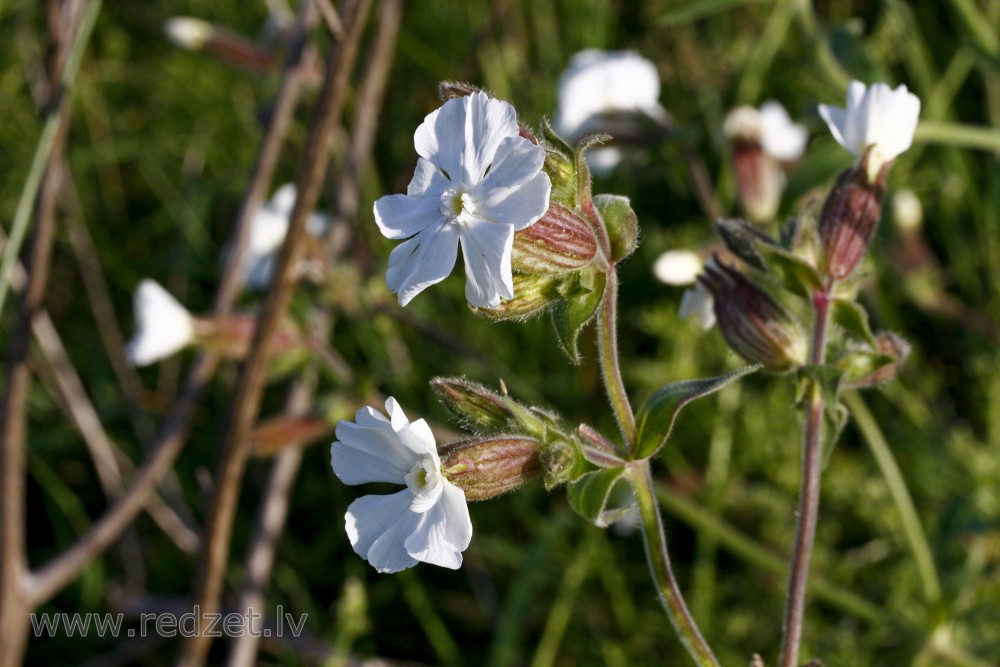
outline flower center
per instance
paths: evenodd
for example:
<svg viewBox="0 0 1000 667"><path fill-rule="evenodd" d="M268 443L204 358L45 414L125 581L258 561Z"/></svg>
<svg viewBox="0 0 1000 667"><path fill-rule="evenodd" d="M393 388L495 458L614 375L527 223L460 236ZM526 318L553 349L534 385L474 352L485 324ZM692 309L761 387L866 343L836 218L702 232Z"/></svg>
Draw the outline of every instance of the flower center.
<svg viewBox="0 0 1000 667"><path fill-rule="evenodd" d="M429 487L433 487L441 482L441 478L440 473L432 457L428 456L422 456L415 464L411 470L404 478L408 487L413 494L417 495L425 489Z"/></svg>
<svg viewBox="0 0 1000 667"><path fill-rule="evenodd" d="M454 222L465 222L467 218L476 216L476 204L471 195L457 188L448 188L441 194L441 213L449 218Z"/></svg>

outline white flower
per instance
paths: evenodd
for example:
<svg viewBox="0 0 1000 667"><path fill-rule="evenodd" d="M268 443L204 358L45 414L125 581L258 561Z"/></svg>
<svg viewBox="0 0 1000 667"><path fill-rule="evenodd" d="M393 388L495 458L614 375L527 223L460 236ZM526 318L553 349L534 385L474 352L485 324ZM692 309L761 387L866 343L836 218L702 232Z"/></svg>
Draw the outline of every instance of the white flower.
<svg viewBox="0 0 1000 667"><path fill-rule="evenodd" d="M441 107L427 116L415 132L414 145L420 157L406 194L385 195L374 204L375 219L382 234L391 239L408 239L391 252L386 280L390 291L398 293L400 305L405 305L423 289L444 279L455 265L459 243L462 247L467 281L465 294L470 304L479 307L496 307L502 298L513 298L511 259L514 231L526 228L542 217L548 207L551 183L542 169L546 151L520 136L515 111L511 105L476 92L468 96L449 100Z"/></svg>
<svg viewBox="0 0 1000 667"><path fill-rule="evenodd" d="M260 291L269 288L276 265L277 254L286 236L297 194L295 184L285 184L277 190L270 200L258 209L251 220L248 244L244 257L245 267L245 284L248 289ZM329 224L329 218L320 214L312 214L307 222L307 233L319 238L324 235Z"/></svg>
<svg viewBox="0 0 1000 667"><path fill-rule="evenodd" d="M178 47L194 50L201 49L213 35L216 29L209 23L200 19L182 16L168 18L164 24L164 33Z"/></svg>
<svg viewBox="0 0 1000 667"><path fill-rule="evenodd" d="M664 252L654 262L653 271L655 276L663 283L676 286L688 285L694 283L704 264L700 256L694 251L682 249L677 249Z"/></svg>
<svg viewBox="0 0 1000 667"><path fill-rule="evenodd" d="M908 91L904 84L893 90L883 83L876 83L869 87L858 81L852 81L848 88L846 109L825 105L819 105L819 112L836 140L856 157L860 157L871 146L868 161L868 178L873 181L885 163L891 161L910 147L917 124L921 104L919 98Z"/></svg>
<svg viewBox="0 0 1000 667"><path fill-rule="evenodd" d="M716 319L714 308L714 299L712 293L700 282L696 282L694 286L684 292L679 309L679 314L682 318L693 316L699 323L703 330L707 331L715 325Z"/></svg>
<svg viewBox="0 0 1000 667"><path fill-rule="evenodd" d="M421 561L453 569L460 568L463 552L471 542L472 526L464 491L451 483L442 475L434 438L424 419L410 423L395 399L391 397L386 402L387 418L380 412L370 407L357 411L355 423L341 420L336 429L337 440L331 447L331 462L335 474L346 484L386 482L406 485L406 489L388 496L365 495L349 505L346 517L346 529L354 550L380 572L398 572Z"/></svg>
<svg viewBox="0 0 1000 667"><path fill-rule="evenodd" d="M558 105L554 124L558 133L576 141L586 134L601 131L600 117L620 112L641 112L656 120L667 122L667 113L658 100L660 93L660 80L655 65L633 51L603 51L595 49L588 49L576 53L560 77L558 87ZM610 171L621 161L622 152L616 147L599 147L588 150L587 161L593 171L604 174Z"/></svg>
<svg viewBox="0 0 1000 667"><path fill-rule="evenodd" d="M143 279L134 293L135 333L126 348L126 356L134 366L145 366L172 355L192 342L194 338L194 320L188 311L162 287L153 280Z"/></svg>
<svg viewBox="0 0 1000 667"><path fill-rule="evenodd" d="M614 112L641 111L655 118L666 118L666 112L659 103L660 83L655 65L633 51L614 51L606 52L594 49L588 49L576 53L572 58L567 69L560 76L558 87L558 106L555 123L558 133L574 138L595 117Z"/></svg>
<svg viewBox="0 0 1000 667"><path fill-rule="evenodd" d="M794 162L802 156L809 135L805 126L792 122L783 105L773 100L767 100L758 110L748 106L735 107L726 117L723 130L727 137L734 139L745 139L759 144L766 154L775 160L782 162Z"/></svg>

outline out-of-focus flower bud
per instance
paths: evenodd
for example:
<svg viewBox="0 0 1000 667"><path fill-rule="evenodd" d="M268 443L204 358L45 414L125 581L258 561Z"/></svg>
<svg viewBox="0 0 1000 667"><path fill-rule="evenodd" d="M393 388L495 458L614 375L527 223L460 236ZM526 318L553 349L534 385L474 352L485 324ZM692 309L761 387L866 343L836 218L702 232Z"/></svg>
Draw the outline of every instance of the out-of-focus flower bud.
<svg viewBox="0 0 1000 667"><path fill-rule="evenodd" d="M463 490L468 501L487 500L511 491L526 482L542 475L542 468L539 456L542 444L533 438L521 437L496 437L463 441L442 446L438 451L441 461L441 470L446 479Z"/></svg>
<svg viewBox="0 0 1000 667"><path fill-rule="evenodd" d="M194 322L195 342L206 349L226 358L239 360L245 358L256 335L257 315L249 313L197 317ZM270 355L279 355L290 351L302 345L302 335L291 322L284 320L272 339L270 351Z"/></svg>
<svg viewBox="0 0 1000 667"><path fill-rule="evenodd" d="M878 353L884 357L878 360L875 355L868 354L848 355L844 359L851 365L844 369L846 373L844 386L853 389L862 389L885 383L895 378L899 367L908 356L911 350L911 345L905 340L892 332L881 332L875 336ZM884 356L893 359L890 363L885 363ZM872 368L874 362L880 363L876 367Z"/></svg>
<svg viewBox="0 0 1000 667"><path fill-rule="evenodd" d="M737 270L722 264L713 258L708 264L699 281L712 293L718 325L729 345L749 362L761 364L770 370L787 370L804 364L807 356L807 339L800 324L791 313L777 302L763 289Z"/></svg>
<svg viewBox="0 0 1000 667"><path fill-rule="evenodd" d="M896 191L892 198L892 206L893 220L897 228L904 233L912 233L922 227L924 214L920 200L913 191L906 189Z"/></svg>
<svg viewBox="0 0 1000 667"><path fill-rule="evenodd" d="M822 209L819 224L819 232L823 253L823 266L826 274L834 280L842 280L851 274L863 257L869 245L880 217L888 163L884 164L873 182L867 175L867 152L857 167L846 170L838 178Z"/></svg>
<svg viewBox="0 0 1000 667"><path fill-rule="evenodd" d="M782 164L796 161L801 157L808 136L805 128L792 122L782 105L774 100L763 103L759 110L748 106L737 107L730 112L725 121L723 131L733 144L733 157L740 203L747 216L755 222L766 222L774 220L785 185L785 174Z"/></svg>
<svg viewBox="0 0 1000 667"><path fill-rule="evenodd" d="M612 261L618 262L630 256L638 245L638 226L637 217L630 204L630 200L623 196L607 194L600 194L593 197L594 204L602 219L610 241Z"/></svg>
<svg viewBox="0 0 1000 667"><path fill-rule="evenodd" d="M258 424L251 433L249 437L254 456L272 456L289 447L304 445L315 440L331 431L332 427L327 421L307 416L280 416Z"/></svg>
<svg viewBox="0 0 1000 667"><path fill-rule="evenodd" d="M543 217L533 224L515 233L511 262L515 270L537 275L558 275L581 268L592 261L597 251L597 242L591 227L572 211L558 204L552 203ZM516 286L513 294L518 295Z"/></svg>

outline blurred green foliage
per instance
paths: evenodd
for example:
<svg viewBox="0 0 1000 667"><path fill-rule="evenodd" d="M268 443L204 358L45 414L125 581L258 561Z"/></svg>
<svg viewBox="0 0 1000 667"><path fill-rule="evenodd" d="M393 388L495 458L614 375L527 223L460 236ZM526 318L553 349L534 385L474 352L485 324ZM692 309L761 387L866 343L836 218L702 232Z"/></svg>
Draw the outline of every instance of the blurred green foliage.
<svg viewBox="0 0 1000 667"><path fill-rule="evenodd" d="M384 288L384 266L392 245L378 234L369 211L375 197L405 189L415 161L411 132L436 105L438 80L468 80L513 103L529 126L554 113L559 74L574 52L587 47L636 50L656 64L662 77L662 100L676 123L675 139L635 151L615 173L595 181L595 191L627 195L640 218L641 247L622 267L620 334L626 380L636 404L666 381L721 374L740 364L718 336L676 316L681 289L657 283L650 266L662 250L713 243L715 234L690 185L685 151L705 161L725 213L735 214L735 187L721 126L729 107L778 98L812 133L807 154L791 178L782 214L816 214L816 199L850 158L830 138L814 110L818 102L841 104L849 78L905 83L923 100L922 120L996 128L1000 119L1000 1L788 1L436 0L406 5L371 169L363 174L361 214L354 221L350 274L330 342L357 373L356 387L325 380L319 400L351 406L374 389L397 397L410 415L447 420L426 384L433 375L462 375L494 387L502 378L513 395L616 434L602 391L591 335L582 340L583 366L565 364L547 319L493 325L468 313L457 275L423 294L402 314ZM878 327L897 331L914 345L898 381L863 396L887 439L917 508L943 589L940 601L927 600L889 488L858 429L850 423L825 472L813 576L850 599L815 595L808 611L803 654L830 665L994 665L1000 654L1000 174L996 154L919 136L890 173L889 189L910 188L922 201L932 266L918 275L895 260L901 239L887 212L876 238L862 299ZM309 636L355 655L445 665L680 665L687 661L652 592L638 535L589 527L572 514L562 493L528 489L471 508L476 533L461 571L421 566L398 576L378 575L351 551L341 516L360 490L341 486L330 472L325 442L307 450L267 602L308 616ZM206 311L278 79L276 73L250 72L167 43L161 27L166 17L191 14L256 39L268 16L264 2L106 0L79 78L67 153L84 221L96 245L117 313L130 332L132 289L143 276L159 280L194 312ZM780 638L785 575L761 563L783 561L790 547L799 478L799 429L790 382L759 374L685 410L655 471L666 490L695 508L698 520L668 504L668 540L687 599L723 665L745 665L757 651L774 663ZM31 563L40 564L68 545L106 505L85 450L53 397L36 381L30 401L29 534ZM0 174L0 218L7 229L41 125L31 93L44 68L44 16L39 2L0 2ZM102 348L64 229L59 231L49 291L49 310L110 434L135 461L143 456ZM186 499L203 517L206 473L213 469L225 426L235 369L224 366L203 401L175 474ZM148 593L177 599L190 593L195 565L145 516L135 524ZM103 611L123 584L122 552L112 549L44 611ZM123 652L128 640L61 638L32 641L27 658L33 664L73 664L109 651ZM255 459L248 470L233 544L230 591L239 585L242 559L270 462ZM155 422L170 404L188 354L142 372ZM291 180L306 140L314 89L289 136L275 184ZM264 647L267 662L313 664L311 654L281 643ZM167 665L176 643L142 647L134 662ZM278 379L265 398L264 415L279 412L287 379ZM747 537L757 556L748 555L720 526ZM302 311L317 294L305 287L294 307ZM13 308L3 313L0 342L8 337Z"/></svg>

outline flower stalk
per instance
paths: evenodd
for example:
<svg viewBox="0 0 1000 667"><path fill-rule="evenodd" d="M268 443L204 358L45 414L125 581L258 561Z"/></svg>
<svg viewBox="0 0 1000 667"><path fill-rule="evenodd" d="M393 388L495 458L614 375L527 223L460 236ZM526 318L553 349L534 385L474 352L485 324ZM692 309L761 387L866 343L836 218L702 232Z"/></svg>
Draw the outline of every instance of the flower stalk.
<svg viewBox="0 0 1000 667"><path fill-rule="evenodd" d="M644 544L651 575L664 608L671 623L694 662L701 667L718 667L719 663L700 632L684 601L672 571L668 553L665 532L657 503L648 458L632 463L626 471L637 500L641 518L640 522Z"/></svg>
<svg viewBox="0 0 1000 667"><path fill-rule="evenodd" d="M791 563L784 621L781 667L797 667L802 633L809 564L814 543L819 504L822 461L822 432L825 401L819 386L814 383L809 390L805 406L805 422L803 442L802 479L797 515L798 519ZM830 286L813 296L814 324L809 356L811 365L821 365L825 359L829 313L831 303Z"/></svg>

